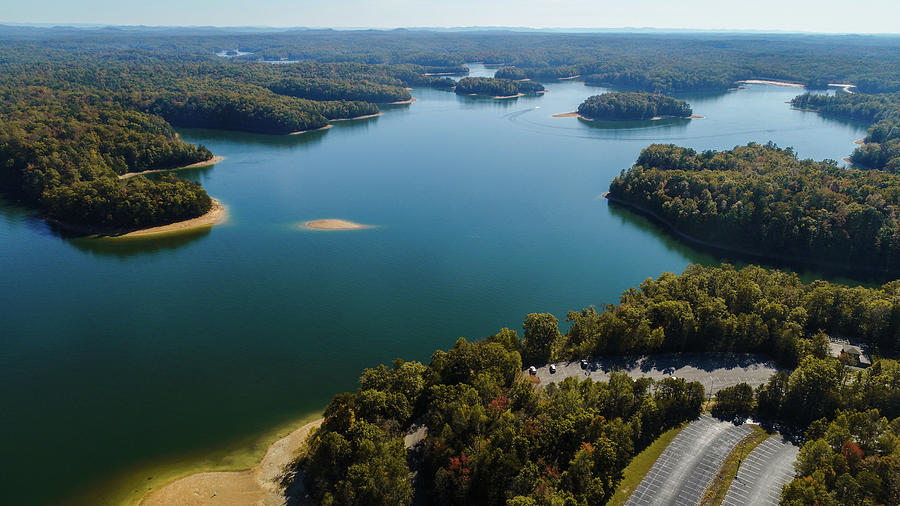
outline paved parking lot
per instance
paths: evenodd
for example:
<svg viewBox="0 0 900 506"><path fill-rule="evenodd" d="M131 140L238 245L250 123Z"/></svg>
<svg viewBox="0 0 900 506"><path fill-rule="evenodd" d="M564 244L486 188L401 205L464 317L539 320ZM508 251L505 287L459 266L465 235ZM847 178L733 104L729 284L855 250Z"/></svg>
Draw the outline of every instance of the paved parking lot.
<svg viewBox="0 0 900 506"><path fill-rule="evenodd" d="M696 505L727 455L740 440L749 434L752 430L748 425L735 426L734 424L717 420L708 415L704 415L681 431L656 461L654 465L632 494L626 504L632 506Z"/></svg>
<svg viewBox="0 0 900 506"><path fill-rule="evenodd" d="M737 475L729 489L723 505L728 506L759 505L777 505L780 499L782 487L793 479L794 473L793 465L800 449L776 435L768 439L754 449L741 465Z"/></svg>
<svg viewBox="0 0 900 506"><path fill-rule="evenodd" d="M623 370L633 377L649 377L657 380L672 376L700 382L708 394L713 394L719 390L743 382L755 387L767 382L772 375L779 370L769 358L761 355L726 353L687 353L624 357L601 357L589 360L587 369L582 369L580 361L554 363L557 372L550 374L548 364L537 369L537 375L544 384L563 380L570 376L584 378L589 377L596 381L608 381L609 373L616 370Z"/></svg>

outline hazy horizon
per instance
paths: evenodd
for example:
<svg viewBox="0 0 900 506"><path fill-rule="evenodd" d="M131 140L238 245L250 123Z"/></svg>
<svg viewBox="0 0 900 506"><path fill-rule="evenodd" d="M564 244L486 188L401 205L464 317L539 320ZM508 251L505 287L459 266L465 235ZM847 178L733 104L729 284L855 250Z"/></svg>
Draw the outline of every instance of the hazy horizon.
<svg viewBox="0 0 900 506"><path fill-rule="evenodd" d="M753 5L724 4L715 0L688 0L675 4L662 0L634 0L630 2L600 2L585 0L498 0L487 5L471 0L461 0L451 3L422 0L382 0L375 2L360 0L334 0L328 3L292 2L285 0L261 0L248 9L241 3L230 0L199 0L189 3L163 0L153 3L105 0L85 0L75 3L58 0L39 0L9 5L0 23L51 26L131 26L170 27L358 29L418 28L423 29L459 29L463 28L534 29L565 31L645 30L737 31L839 34L899 34L895 19L900 19L900 3L893 0L870 0L850 8L843 0L759 0Z"/></svg>

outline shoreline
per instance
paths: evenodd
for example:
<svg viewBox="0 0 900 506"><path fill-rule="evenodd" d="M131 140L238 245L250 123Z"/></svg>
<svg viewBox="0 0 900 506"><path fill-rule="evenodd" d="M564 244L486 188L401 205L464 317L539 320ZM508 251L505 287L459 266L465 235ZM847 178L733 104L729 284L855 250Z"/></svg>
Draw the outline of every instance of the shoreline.
<svg viewBox="0 0 900 506"><path fill-rule="evenodd" d="M728 253L741 255L759 260L768 261L775 264L782 263L804 266L813 265L827 269L834 269L839 272L848 270L865 272L881 279L886 275L887 271L872 268L866 269L859 265L842 264L818 259L811 257L801 257L785 255L776 255L752 251L741 248L716 243L697 238L681 231L670 222L655 212L630 202L619 199L607 192L604 198L609 202L629 209L637 214L649 219L653 223L672 235L692 246L711 249L721 253Z"/></svg>
<svg viewBox="0 0 900 506"><path fill-rule="evenodd" d="M121 180L128 179L140 175L186 169L200 168L212 166L222 161L226 158L220 155L216 155L209 159L184 166L165 169L153 169L145 171L135 172L130 172L116 176Z"/></svg>
<svg viewBox="0 0 900 506"><path fill-rule="evenodd" d="M550 115L554 118L559 118L576 117L583 120L588 121L654 121L668 118L677 119L705 119L705 116L695 115L694 114L685 117L673 116L657 116L647 119L597 119L591 118L581 115L577 112L568 112L566 113L561 113Z"/></svg>
<svg viewBox="0 0 900 506"><path fill-rule="evenodd" d="M752 79L747 80L742 80L736 81L736 83L747 84L760 84L769 85L791 87L803 88L807 87L803 84L785 81Z"/></svg>
<svg viewBox="0 0 900 506"><path fill-rule="evenodd" d="M206 227L211 227L224 221L227 219L227 208L213 197L211 210L198 217L165 225L137 230L120 235L110 237L120 238L140 237L186 231L198 229Z"/></svg>
<svg viewBox="0 0 900 506"><path fill-rule="evenodd" d="M227 216L227 208L214 198L211 198L212 204L210 210L200 216L164 225L135 229L114 229L110 228L102 229L67 223L48 218L45 220L50 224L66 231L78 234L82 234L86 237L110 239L135 238L193 231L205 228L209 228L226 220Z"/></svg>
<svg viewBox="0 0 900 506"><path fill-rule="evenodd" d="M171 481L157 489L148 491L138 503L142 506L182 504L284 504L284 492L280 484L280 478L286 466L290 464L298 454L312 430L320 426L324 419L320 418L293 430L269 445L263 457L253 466L247 469L232 471L214 471L194 473Z"/></svg>
<svg viewBox="0 0 900 506"><path fill-rule="evenodd" d="M311 132L318 131L327 130L333 127L333 125L329 124L322 127L313 129L304 130L293 132L288 133L287 135L298 135Z"/></svg>
<svg viewBox="0 0 900 506"><path fill-rule="evenodd" d="M322 230L326 231L341 230L358 230L376 228L372 225L362 224L346 220L333 218L329 218L327 219L323 219L306 221L300 224L300 228L308 230Z"/></svg>
<svg viewBox="0 0 900 506"><path fill-rule="evenodd" d="M514 95L504 96L495 96L492 98L497 99L509 99L521 97L526 95L523 93L518 93Z"/></svg>
<svg viewBox="0 0 900 506"><path fill-rule="evenodd" d="M331 122L348 121L358 120L372 118L381 116L385 113L379 112L373 114L354 117L349 118L345 118L330 120Z"/></svg>
<svg viewBox="0 0 900 506"><path fill-rule="evenodd" d="M210 227L224 221L227 216L227 208L216 199L212 199L212 207L204 214L196 217L160 226L135 229L108 229L102 230L49 219L46 222L68 231L99 239L126 239L192 231Z"/></svg>
<svg viewBox="0 0 900 506"><path fill-rule="evenodd" d="M397 105L410 104L416 101L417 99L413 97L408 100L403 101L399 101L386 103L386 105Z"/></svg>
<svg viewBox="0 0 900 506"><path fill-rule="evenodd" d="M572 80L581 77L580 73L579 75L570 76L566 77L561 77L556 79L561 81L564 80Z"/></svg>

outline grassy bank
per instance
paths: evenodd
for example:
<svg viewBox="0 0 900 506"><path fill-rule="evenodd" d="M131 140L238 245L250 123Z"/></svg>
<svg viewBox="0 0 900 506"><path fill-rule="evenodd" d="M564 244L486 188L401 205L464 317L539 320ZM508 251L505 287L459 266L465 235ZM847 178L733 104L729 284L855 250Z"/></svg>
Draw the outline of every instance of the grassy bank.
<svg viewBox="0 0 900 506"><path fill-rule="evenodd" d="M735 477L742 462L756 447L771 436L758 425L752 425L753 432L741 440L732 450L723 462L701 501L701 506L719 506L724 500L728 490Z"/></svg>
<svg viewBox="0 0 900 506"><path fill-rule="evenodd" d="M606 506L619 506L624 505L630 496L659 457L672 441L688 424L685 423L664 433L642 452L633 458L630 464L623 470L623 478L619 484L615 493Z"/></svg>

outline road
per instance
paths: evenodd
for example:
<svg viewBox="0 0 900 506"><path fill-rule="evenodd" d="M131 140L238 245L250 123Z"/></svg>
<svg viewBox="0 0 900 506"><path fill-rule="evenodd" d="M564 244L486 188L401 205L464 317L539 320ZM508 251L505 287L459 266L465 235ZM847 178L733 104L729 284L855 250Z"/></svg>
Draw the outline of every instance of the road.
<svg viewBox="0 0 900 506"><path fill-rule="evenodd" d="M759 505L777 505L780 499L782 487L793 479L794 473L793 464L797 457L799 448L777 435L768 439L754 449L741 465L737 475L730 487L722 505L728 506Z"/></svg>
<svg viewBox="0 0 900 506"><path fill-rule="evenodd" d="M738 426L731 423L717 420L708 415L704 415L681 431L660 456L627 501L626 506L645 506L696 505L702 498L705 491L721 464L737 443L751 432L752 428L746 424Z"/></svg>
<svg viewBox="0 0 900 506"><path fill-rule="evenodd" d="M626 357L601 357L589 360L587 369L582 369L580 361L554 363L557 372L551 375L548 364L537 369L537 375L544 384L560 381L570 376L582 378L589 377L596 381L608 381L609 373L616 370L623 370L633 377L649 377L655 379L660 379L673 376L691 381L699 381L704 387L707 394L713 394L719 390L743 382L755 387L767 382L770 376L779 370L772 360L762 355L725 353L684 353Z"/></svg>

